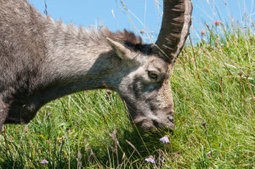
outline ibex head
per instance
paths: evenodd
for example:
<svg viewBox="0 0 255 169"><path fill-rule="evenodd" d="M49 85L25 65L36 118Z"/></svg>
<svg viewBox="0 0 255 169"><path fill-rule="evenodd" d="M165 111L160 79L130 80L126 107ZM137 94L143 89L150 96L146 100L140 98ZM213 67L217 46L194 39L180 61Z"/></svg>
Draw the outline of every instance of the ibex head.
<svg viewBox="0 0 255 169"><path fill-rule="evenodd" d="M139 127L146 131L150 131L159 128L173 129L174 125L174 108L169 79L175 62L183 46L188 34L191 23L192 4L190 0L164 0L164 11L161 29L157 40L155 44L142 44L141 39L138 38L133 34L126 31L117 34L109 33L107 39L114 52L122 61L120 64L122 64L121 69L116 75L119 82L112 86L114 90L118 91L126 106L130 114L131 120Z"/></svg>

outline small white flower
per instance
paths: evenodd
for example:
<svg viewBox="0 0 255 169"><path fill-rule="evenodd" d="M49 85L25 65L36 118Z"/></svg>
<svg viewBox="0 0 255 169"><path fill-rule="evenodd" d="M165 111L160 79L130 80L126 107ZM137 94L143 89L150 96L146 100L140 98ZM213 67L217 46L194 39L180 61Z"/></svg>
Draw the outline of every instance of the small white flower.
<svg viewBox="0 0 255 169"><path fill-rule="evenodd" d="M170 143L169 139L167 135L163 136L165 137L160 138L160 141L164 143Z"/></svg>
<svg viewBox="0 0 255 169"><path fill-rule="evenodd" d="M155 161L153 157L151 156L145 159L146 162L155 163Z"/></svg>
<svg viewBox="0 0 255 169"><path fill-rule="evenodd" d="M48 164L48 161L45 159L40 162L42 164Z"/></svg>

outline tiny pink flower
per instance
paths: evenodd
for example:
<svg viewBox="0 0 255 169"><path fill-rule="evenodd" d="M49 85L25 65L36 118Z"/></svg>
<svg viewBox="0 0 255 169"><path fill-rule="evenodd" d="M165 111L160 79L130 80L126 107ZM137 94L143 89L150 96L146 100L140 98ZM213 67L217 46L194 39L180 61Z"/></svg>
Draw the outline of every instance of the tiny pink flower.
<svg viewBox="0 0 255 169"><path fill-rule="evenodd" d="M42 164L48 164L48 161L45 159L40 162Z"/></svg>
<svg viewBox="0 0 255 169"><path fill-rule="evenodd" d="M206 33L206 31L205 30L201 30L201 34L203 37Z"/></svg>
<svg viewBox="0 0 255 169"><path fill-rule="evenodd" d="M168 136L166 134L164 137L160 138L160 141L164 143L169 143L170 142Z"/></svg>
<svg viewBox="0 0 255 169"><path fill-rule="evenodd" d="M144 160L147 162L154 163L155 163L155 161L153 157L151 156L150 156Z"/></svg>
<svg viewBox="0 0 255 169"><path fill-rule="evenodd" d="M215 26L219 26L220 25L220 21L218 20L215 21Z"/></svg>

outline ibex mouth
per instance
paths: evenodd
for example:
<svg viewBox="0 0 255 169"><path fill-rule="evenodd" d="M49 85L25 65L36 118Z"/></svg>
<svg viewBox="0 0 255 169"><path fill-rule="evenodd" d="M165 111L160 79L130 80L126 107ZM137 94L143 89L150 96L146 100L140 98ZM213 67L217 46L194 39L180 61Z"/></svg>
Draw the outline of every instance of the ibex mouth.
<svg viewBox="0 0 255 169"><path fill-rule="evenodd" d="M169 131L173 131L175 127L175 125L172 121L168 120L164 121L165 122L160 122L157 120L154 119L150 120L152 119L141 118L137 118L132 120L133 124L134 124L140 129L145 132L150 132L160 130ZM171 117L170 119L172 119Z"/></svg>
<svg viewBox="0 0 255 169"><path fill-rule="evenodd" d="M147 118L145 117L136 117L135 119L131 117L130 117L133 124L134 124L140 129L145 132L151 132L160 130L169 131L173 131L175 127L173 120L168 120L173 118L167 118L161 121L154 119Z"/></svg>
<svg viewBox="0 0 255 169"><path fill-rule="evenodd" d="M125 100L123 100L125 106L128 111L131 122L140 129L144 132L150 132L160 130L173 131L175 127L174 120L173 116L169 116L165 118L161 119L157 119L157 117L152 118L148 117L145 116L147 115L139 115L132 107L127 104ZM141 114L143 114L142 112Z"/></svg>

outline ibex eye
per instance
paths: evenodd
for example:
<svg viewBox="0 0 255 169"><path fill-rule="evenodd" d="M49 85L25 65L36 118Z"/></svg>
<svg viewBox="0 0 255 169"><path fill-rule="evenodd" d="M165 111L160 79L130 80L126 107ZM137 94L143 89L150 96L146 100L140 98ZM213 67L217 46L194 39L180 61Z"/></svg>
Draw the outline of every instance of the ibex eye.
<svg viewBox="0 0 255 169"><path fill-rule="evenodd" d="M148 74L151 79L156 80L158 79L158 76L156 72L150 71L149 70Z"/></svg>

